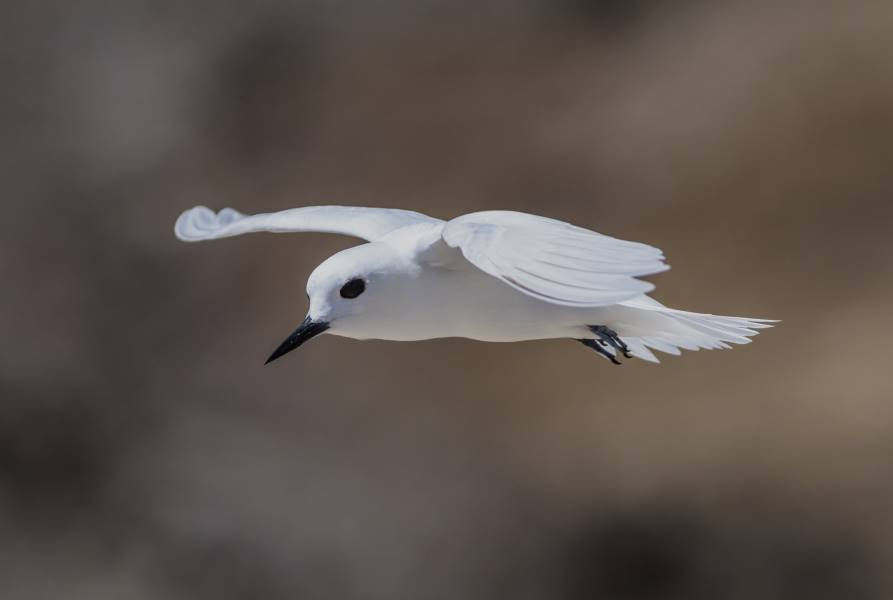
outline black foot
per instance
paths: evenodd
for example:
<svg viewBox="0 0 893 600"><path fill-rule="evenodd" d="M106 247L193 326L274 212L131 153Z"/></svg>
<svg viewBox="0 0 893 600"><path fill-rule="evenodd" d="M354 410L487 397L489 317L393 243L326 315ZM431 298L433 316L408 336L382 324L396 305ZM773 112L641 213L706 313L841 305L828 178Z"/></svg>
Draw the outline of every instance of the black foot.
<svg viewBox="0 0 893 600"><path fill-rule="evenodd" d="M622 353L625 358L632 358L627 345L623 342L615 331L605 326L599 325L591 325L587 327L597 336L599 341L604 345L607 344L614 348L617 352Z"/></svg>
<svg viewBox="0 0 893 600"><path fill-rule="evenodd" d="M621 340L616 332L605 326L598 325L596 326L588 326L591 331L596 334L601 342L606 343L614 348L621 353L627 358L632 358L627 345Z"/></svg>
<svg viewBox="0 0 893 600"><path fill-rule="evenodd" d="M589 348L594 350L601 355L609 359L613 364L618 365L622 364L616 357L604 348L605 342L593 339L579 339L578 341Z"/></svg>

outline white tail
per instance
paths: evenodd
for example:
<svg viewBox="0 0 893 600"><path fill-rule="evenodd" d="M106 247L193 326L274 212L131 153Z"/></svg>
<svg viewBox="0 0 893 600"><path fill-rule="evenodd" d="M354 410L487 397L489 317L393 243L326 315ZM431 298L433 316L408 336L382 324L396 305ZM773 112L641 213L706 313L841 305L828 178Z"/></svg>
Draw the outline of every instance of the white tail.
<svg viewBox="0 0 893 600"><path fill-rule="evenodd" d="M616 327L621 338L627 345L632 355L650 362L660 362L651 349L679 356L681 349L695 351L701 349L729 349L731 344L750 344L750 337L758 334L759 330L772 327L776 320L721 316L671 309L648 297L643 297L620 304L625 308L637 309L634 314L624 311L623 324Z"/></svg>

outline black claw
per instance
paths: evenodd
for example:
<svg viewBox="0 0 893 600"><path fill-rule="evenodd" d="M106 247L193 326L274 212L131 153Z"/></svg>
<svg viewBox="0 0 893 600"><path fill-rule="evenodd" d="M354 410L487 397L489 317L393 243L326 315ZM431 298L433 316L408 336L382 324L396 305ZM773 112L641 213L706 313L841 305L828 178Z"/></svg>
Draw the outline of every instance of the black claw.
<svg viewBox="0 0 893 600"><path fill-rule="evenodd" d="M616 357L605 349L606 344L602 340L586 339L577 340L587 347L595 351L601 355L609 359L613 364L618 365L622 364Z"/></svg>
<svg viewBox="0 0 893 600"><path fill-rule="evenodd" d="M607 344L611 346L621 353L627 358L632 358L628 346L623 342L615 331L605 326L599 325L591 325L587 327L598 336L599 340L603 345Z"/></svg>

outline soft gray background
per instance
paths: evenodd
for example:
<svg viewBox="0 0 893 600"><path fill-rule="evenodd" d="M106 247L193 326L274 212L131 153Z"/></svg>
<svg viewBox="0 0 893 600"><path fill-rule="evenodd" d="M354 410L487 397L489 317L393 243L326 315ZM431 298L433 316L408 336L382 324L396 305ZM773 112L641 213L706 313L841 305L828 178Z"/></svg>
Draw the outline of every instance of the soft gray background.
<svg viewBox="0 0 893 600"><path fill-rule="evenodd" d="M0 23L0 203L0 352L0 597L7 599L611 599L880 599L893 597L893 383L889 347L893 321L893 9L889 2L582 0L464 3L433 0L194 2L10 2ZM253 236L193 246L176 242L171 229L178 212L199 203L251 212L322 203L404 207L446 218L481 209L511 208L543 214L663 248L674 270L657 278L659 300L689 310L784 319L748 347L614 367L574 342L551 341L498 345L456 339L404 344L323 337L265 369L262 360L305 315L304 281L317 262L355 241L326 235Z"/></svg>

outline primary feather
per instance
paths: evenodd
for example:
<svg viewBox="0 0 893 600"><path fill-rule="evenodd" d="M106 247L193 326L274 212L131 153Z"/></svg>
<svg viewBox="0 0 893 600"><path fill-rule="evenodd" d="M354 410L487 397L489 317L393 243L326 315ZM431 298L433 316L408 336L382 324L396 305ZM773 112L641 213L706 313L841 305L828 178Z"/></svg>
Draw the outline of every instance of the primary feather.
<svg viewBox="0 0 893 600"><path fill-rule="evenodd" d="M469 214L449 221L443 229L443 239L450 246L459 248L467 260L483 271L502 280L521 292L553 304L578 307L603 306L634 298L655 289L652 284L635 278L661 272L670 268L663 261L663 254L659 249L640 243L620 240L559 221L523 213L506 211L488 211Z"/></svg>

